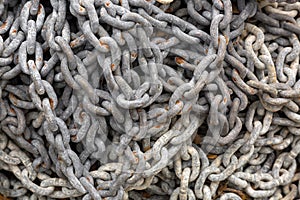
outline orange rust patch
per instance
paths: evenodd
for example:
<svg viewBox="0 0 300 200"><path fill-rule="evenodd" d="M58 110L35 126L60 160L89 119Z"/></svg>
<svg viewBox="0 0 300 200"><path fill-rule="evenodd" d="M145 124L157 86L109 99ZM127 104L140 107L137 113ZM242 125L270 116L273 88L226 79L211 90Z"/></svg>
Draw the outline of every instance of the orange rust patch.
<svg viewBox="0 0 300 200"><path fill-rule="evenodd" d="M9 97L13 104L17 104L18 100L18 99L15 97L16 96L11 93L9 93Z"/></svg>
<svg viewBox="0 0 300 200"><path fill-rule="evenodd" d="M37 14L39 14L37 15L41 14L42 10L42 5L39 5L38 12Z"/></svg>
<svg viewBox="0 0 300 200"><path fill-rule="evenodd" d="M217 195L218 193L218 197L223 194L225 189L227 188L227 184L229 183L226 182L221 182L218 188Z"/></svg>
<svg viewBox="0 0 300 200"><path fill-rule="evenodd" d="M235 83L237 80L237 79L233 77L232 78L232 79Z"/></svg>
<svg viewBox="0 0 300 200"><path fill-rule="evenodd" d="M177 64L183 64L185 62L183 58L179 57L175 57L175 60Z"/></svg>
<svg viewBox="0 0 300 200"><path fill-rule="evenodd" d="M100 45L105 47L105 48L109 49L109 46L105 43L101 41L99 41Z"/></svg>
<svg viewBox="0 0 300 200"><path fill-rule="evenodd" d="M111 5L109 4L111 3L107 2L104 4L108 7Z"/></svg>
<svg viewBox="0 0 300 200"><path fill-rule="evenodd" d="M131 52L131 57L136 58L137 57L137 53L133 52L132 54Z"/></svg>
<svg viewBox="0 0 300 200"><path fill-rule="evenodd" d="M76 42L75 41L71 41L73 42L70 42L70 47L73 48L75 46Z"/></svg>
<svg viewBox="0 0 300 200"><path fill-rule="evenodd" d="M10 112L14 114L16 114L15 110L12 108L10 108Z"/></svg>
<svg viewBox="0 0 300 200"><path fill-rule="evenodd" d="M135 158L135 162L138 163L139 161L138 156L137 158L137 153L138 152L134 151L133 152Z"/></svg>
<svg viewBox="0 0 300 200"><path fill-rule="evenodd" d="M114 70L115 68L115 64L112 63L111 65L111 69Z"/></svg>
<svg viewBox="0 0 300 200"><path fill-rule="evenodd" d="M0 200L13 200L10 198L6 198L8 197L2 196L0 193Z"/></svg>
<svg viewBox="0 0 300 200"><path fill-rule="evenodd" d="M54 110L54 101L51 97L49 100L51 109Z"/></svg>
<svg viewBox="0 0 300 200"><path fill-rule="evenodd" d="M197 134L196 134L194 139L193 142L194 143L199 145L199 143L200 145L202 140L201 137Z"/></svg>
<svg viewBox="0 0 300 200"><path fill-rule="evenodd" d="M176 104L180 104L181 102L182 101L178 100L177 99Z"/></svg>
<svg viewBox="0 0 300 200"><path fill-rule="evenodd" d="M214 159L218 157L218 155L214 154L208 154L207 157L209 159Z"/></svg>
<svg viewBox="0 0 300 200"><path fill-rule="evenodd" d="M228 45L229 41L229 37L226 35L224 35L226 41L226 45Z"/></svg>
<svg viewBox="0 0 300 200"><path fill-rule="evenodd" d="M155 128L160 128L162 126L160 125L156 125Z"/></svg>
<svg viewBox="0 0 300 200"><path fill-rule="evenodd" d="M6 27L7 23L6 20L0 27L2 29L4 29Z"/></svg>
<svg viewBox="0 0 300 200"><path fill-rule="evenodd" d="M79 11L82 12L85 10L82 6L80 6Z"/></svg>
<svg viewBox="0 0 300 200"><path fill-rule="evenodd" d="M146 146L143 148L144 152L145 152L149 150L150 150L150 146ZM144 156L144 158L145 158L145 157Z"/></svg>
<svg viewBox="0 0 300 200"><path fill-rule="evenodd" d="M16 33L17 31L17 29L13 29L12 32L12 33Z"/></svg>

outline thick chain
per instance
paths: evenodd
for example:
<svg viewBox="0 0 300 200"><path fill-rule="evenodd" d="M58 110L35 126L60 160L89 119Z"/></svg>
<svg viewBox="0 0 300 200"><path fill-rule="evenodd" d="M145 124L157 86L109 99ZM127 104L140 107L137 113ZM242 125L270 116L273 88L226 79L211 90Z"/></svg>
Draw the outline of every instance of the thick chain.
<svg viewBox="0 0 300 200"><path fill-rule="evenodd" d="M298 172L300 145L299 134L300 120L299 109L300 86L299 82L300 28L300 3L296 1L194 0L155 1L133 0L53 0L49 1L29 0L2 0L0 6L0 192L3 196L19 199L182 199L295 199L300 197L300 176Z"/></svg>

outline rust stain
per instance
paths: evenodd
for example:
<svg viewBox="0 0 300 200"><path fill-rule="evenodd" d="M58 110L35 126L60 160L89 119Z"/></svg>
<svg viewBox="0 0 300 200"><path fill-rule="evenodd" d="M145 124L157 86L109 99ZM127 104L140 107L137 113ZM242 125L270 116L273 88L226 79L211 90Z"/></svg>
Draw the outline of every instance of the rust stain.
<svg viewBox="0 0 300 200"><path fill-rule="evenodd" d="M136 58L137 57L137 53L133 52L131 53L131 57Z"/></svg>
<svg viewBox="0 0 300 200"><path fill-rule="evenodd" d="M49 101L51 109L54 110L54 100L51 98L50 97Z"/></svg>
<svg viewBox="0 0 300 200"><path fill-rule="evenodd" d="M241 191L231 188L226 188L222 191L227 192L231 192L235 193L240 196L243 200L247 200L250 199L249 196Z"/></svg>
<svg viewBox="0 0 300 200"><path fill-rule="evenodd" d="M173 81L169 79L167 81L168 84L172 85L173 83Z"/></svg>
<svg viewBox="0 0 300 200"><path fill-rule="evenodd" d="M4 29L6 27L7 23L6 20L0 27L0 29Z"/></svg>
<svg viewBox="0 0 300 200"><path fill-rule="evenodd" d="M70 43L70 47L73 48L75 48L73 47L77 44L75 43L77 42L73 41L71 42Z"/></svg>
<svg viewBox="0 0 300 200"><path fill-rule="evenodd" d="M201 135L196 134L194 139L193 142L194 143L198 145L200 145L202 140L200 136Z"/></svg>
<svg viewBox="0 0 300 200"><path fill-rule="evenodd" d="M109 49L109 46L105 43L101 41L99 41L100 45L105 47L105 48Z"/></svg>
<svg viewBox="0 0 300 200"><path fill-rule="evenodd" d="M113 62L111 65L111 68L114 72L115 68L115 64Z"/></svg>
<svg viewBox="0 0 300 200"><path fill-rule="evenodd" d="M40 3L38 10L38 14L37 12L38 15L41 14L42 10L42 5Z"/></svg>
<svg viewBox="0 0 300 200"><path fill-rule="evenodd" d="M81 6L79 8L80 13L81 11L82 13L85 9Z"/></svg>
<svg viewBox="0 0 300 200"><path fill-rule="evenodd" d="M146 151L150 150L150 146L146 146L143 148L144 152L148 152ZM147 159L145 157L144 155L144 159Z"/></svg>
<svg viewBox="0 0 300 200"><path fill-rule="evenodd" d="M44 168L46 168L47 167L45 163L44 162L41 166Z"/></svg>
<svg viewBox="0 0 300 200"><path fill-rule="evenodd" d="M77 139L77 135L73 135L75 136L71 136L71 139L74 141L78 140Z"/></svg>
<svg viewBox="0 0 300 200"><path fill-rule="evenodd" d="M175 60L177 64L183 64L185 62L183 58L179 57L175 57Z"/></svg>
<svg viewBox="0 0 300 200"><path fill-rule="evenodd" d="M169 110L169 106L167 105L163 108L168 111ZM158 116L162 115L163 114L159 114Z"/></svg>
<svg viewBox="0 0 300 200"><path fill-rule="evenodd" d="M9 93L9 97L13 104L17 104L18 103L18 99L15 97L16 96L11 93Z"/></svg>
<svg viewBox="0 0 300 200"><path fill-rule="evenodd" d="M14 114L16 114L15 110L12 108L10 108L10 112Z"/></svg>
<svg viewBox="0 0 300 200"><path fill-rule="evenodd" d="M216 159L218 156L219 155L213 154L208 154L207 157L209 159Z"/></svg>
<svg viewBox="0 0 300 200"><path fill-rule="evenodd" d="M35 63L32 65L33 69L36 69L36 67Z"/></svg>
<svg viewBox="0 0 300 200"><path fill-rule="evenodd" d="M228 45L229 41L229 37L226 35L224 35L226 41L226 45Z"/></svg>
<svg viewBox="0 0 300 200"><path fill-rule="evenodd" d="M85 178L89 181L87 182L91 182L90 178L88 177Z"/></svg>
<svg viewBox="0 0 300 200"><path fill-rule="evenodd" d="M239 14L240 13L238 9L236 4L233 4L232 7L233 14Z"/></svg>
<svg viewBox="0 0 300 200"><path fill-rule="evenodd" d="M0 194L0 200L12 200L12 199L4 196Z"/></svg>
<svg viewBox="0 0 300 200"><path fill-rule="evenodd" d="M175 10L174 9L169 7L165 12L167 13L171 13Z"/></svg>
<svg viewBox="0 0 300 200"><path fill-rule="evenodd" d="M59 154L57 158L59 160L57 161L62 161L63 160L61 156Z"/></svg>

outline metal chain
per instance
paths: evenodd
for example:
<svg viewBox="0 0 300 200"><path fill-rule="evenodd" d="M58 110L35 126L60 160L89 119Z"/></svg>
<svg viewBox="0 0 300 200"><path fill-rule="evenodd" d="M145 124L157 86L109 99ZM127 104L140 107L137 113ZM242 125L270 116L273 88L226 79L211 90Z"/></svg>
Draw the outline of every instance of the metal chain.
<svg viewBox="0 0 300 200"><path fill-rule="evenodd" d="M53 0L49 1L29 0L1 0L0 8L0 194L15 199L156 199L221 199L295 199L300 197L300 175L298 171L300 147L300 118L299 111L300 83L299 79L300 33L300 2L293 0L288 1L222 0L148 0Z"/></svg>

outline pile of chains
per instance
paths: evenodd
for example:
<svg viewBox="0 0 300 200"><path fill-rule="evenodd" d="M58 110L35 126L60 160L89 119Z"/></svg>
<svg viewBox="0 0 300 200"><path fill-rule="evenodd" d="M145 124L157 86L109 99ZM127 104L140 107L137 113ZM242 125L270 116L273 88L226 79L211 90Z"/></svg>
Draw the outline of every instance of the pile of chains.
<svg viewBox="0 0 300 200"><path fill-rule="evenodd" d="M300 171L298 167L300 160L300 70L299 66L300 44L300 2L293 1L217 0L61 0L41 1L37 0L0 0L0 195L20 200L51 199L117 200L126 199L140 200L145 199L159 200L228 199L283 199L287 200L300 198Z"/></svg>

